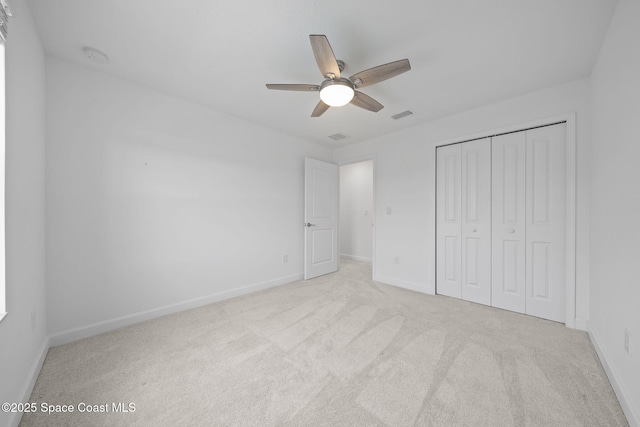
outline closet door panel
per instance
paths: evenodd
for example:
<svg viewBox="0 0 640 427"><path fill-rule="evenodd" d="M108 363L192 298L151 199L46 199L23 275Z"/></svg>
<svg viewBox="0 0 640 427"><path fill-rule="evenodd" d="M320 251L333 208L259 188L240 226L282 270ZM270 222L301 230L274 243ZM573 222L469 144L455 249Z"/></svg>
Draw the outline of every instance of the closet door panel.
<svg viewBox="0 0 640 427"><path fill-rule="evenodd" d="M501 308L524 313L526 297L525 247L526 241L525 194L526 136L524 131L492 138L492 253L491 258L492 282L491 305Z"/></svg>
<svg viewBox="0 0 640 427"><path fill-rule="evenodd" d="M566 124L560 124L526 131L527 170L526 255L526 313L543 318L564 322L565 290L565 172L565 142Z"/></svg>
<svg viewBox="0 0 640 427"><path fill-rule="evenodd" d="M461 283L462 277L461 266L461 148L459 144L437 148L437 203L436 220L437 224L436 249L436 293L438 294L461 298Z"/></svg>
<svg viewBox="0 0 640 427"><path fill-rule="evenodd" d="M489 305L491 301L491 145L489 137L481 140L468 142L461 144L461 165L462 169L461 180L461 216L462 228L461 245L462 265L461 272L462 276L461 289L462 299Z"/></svg>

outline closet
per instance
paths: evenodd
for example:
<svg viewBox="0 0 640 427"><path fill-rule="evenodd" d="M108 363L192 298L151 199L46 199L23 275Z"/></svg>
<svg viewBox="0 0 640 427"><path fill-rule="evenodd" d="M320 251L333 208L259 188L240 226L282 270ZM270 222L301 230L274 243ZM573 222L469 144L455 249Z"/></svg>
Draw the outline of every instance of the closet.
<svg viewBox="0 0 640 427"><path fill-rule="evenodd" d="M565 286L565 123L556 124L437 148L436 231L436 293L553 320L564 322Z"/></svg>

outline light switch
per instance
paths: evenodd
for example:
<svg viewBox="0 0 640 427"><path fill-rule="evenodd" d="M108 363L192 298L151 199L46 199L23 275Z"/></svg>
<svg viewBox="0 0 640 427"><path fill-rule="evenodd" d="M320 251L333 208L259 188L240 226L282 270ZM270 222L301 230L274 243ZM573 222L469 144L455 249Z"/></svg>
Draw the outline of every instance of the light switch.
<svg viewBox="0 0 640 427"><path fill-rule="evenodd" d="M386 210L387 215L390 215L392 213L392 209L391 207L387 207Z"/></svg>

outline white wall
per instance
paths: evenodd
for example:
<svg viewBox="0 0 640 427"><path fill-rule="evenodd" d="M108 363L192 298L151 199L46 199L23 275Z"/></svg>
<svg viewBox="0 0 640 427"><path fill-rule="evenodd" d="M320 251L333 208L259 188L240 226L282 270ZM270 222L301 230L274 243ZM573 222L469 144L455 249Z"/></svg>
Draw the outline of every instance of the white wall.
<svg viewBox="0 0 640 427"><path fill-rule="evenodd" d="M339 166L340 185L340 254L357 260L372 262L373 238L373 160L358 162Z"/></svg>
<svg viewBox="0 0 640 427"><path fill-rule="evenodd" d="M637 225L640 214L640 129L638 125L640 118L640 50L637 45L640 38L640 3L636 0L620 0L591 77L591 94L593 113L593 146L591 192L592 243L591 262L591 305L589 329L601 353L601 358L614 378L626 404L625 411L631 424L640 425L640 286L638 264L640 260L640 229ZM624 351L624 328L631 332L631 356Z"/></svg>
<svg viewBox="0 0 640 427"><path fill-rule="evenodd" d="M383 136L358 144L341 148L334 152L334 161L370 155L376 155L376 280L429 293L435 293L435 144L449 139L480 134L505 127L572 112L577 112L577 252L576 326L586 328L589 304L589 204L588 195L590 142L588 80L579 80L567 84L504 101ZM395 256L400 258L400 264L394 264ZM391 208L391 214L387 214L387 208Z"/></svg>
<svg viewBox="0 0 640 427"><path fill-rule="evenodd" d="M45 63L44 54L29 11L22 0L10 0L10 6L15 16L9 23L10 34L6 46L6 232L6 276L7 316L0 324L0 402L26 402L47 349L45 297L45 114ZM0 412L0 426L15 425L19 419L18 414Z"/></svg>
<svg viewBox="0 0 640 427"><path fill-rule="evenodd" d="M47 295L49 329L56 344L149 317L238 294L245 286L252 290L301 278L303 267L303 176L305 156L329 160L329 150L174 97L48 56L47 63ZM290 262L282 263L286 253Z"/></svg>

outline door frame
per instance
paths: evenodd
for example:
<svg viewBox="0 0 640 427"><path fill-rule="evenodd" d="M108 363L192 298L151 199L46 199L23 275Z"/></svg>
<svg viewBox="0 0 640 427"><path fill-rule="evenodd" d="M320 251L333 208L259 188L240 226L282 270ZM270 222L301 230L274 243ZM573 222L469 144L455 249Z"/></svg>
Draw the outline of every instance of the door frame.
<svg viewBox="0 0 640 427"><path fill-rule="evenodd" d="M576 329L576 254L577 247L576 243L577 183L577 151L576 128L576 111L564 114L557 115L522 123L498 128L460 137L452 138L433 144L433 161L432 165L433 175L433 188L434 200L432 216L433 220L432 226L435 238L437 230L435 196L437 189L436 162L437 160L436 149L441 146L460 143L471 140L495 136L506 133L515 132L537 127L550 125L561 122L566 122L566 133L565 146L566 162L565 166L566 184L565 217L566 215L565 246L565 326ZM436 252L434 239L433 257L431 261L433 266L433 294L436 294Z"/></svg>
<svg viewBox="0 0 640 427"><path fill-rule="evenodd" d="M372 220L373 224L372 237L372 278L376 276L376 232L377 228L376 215L376 196L377 174L377 163L376 154L370 154L361 156L351 157L343 159L336 163L339 169L342 166L371 160L373 161L372 170L373 177L372 212ZM340 194L338 194L338 242L340 242L341 225L339 220L340 216ZM340 188L340 174L338 174L338 192ZM340 267L340 256L338 259L338 264Z"/></svg>

